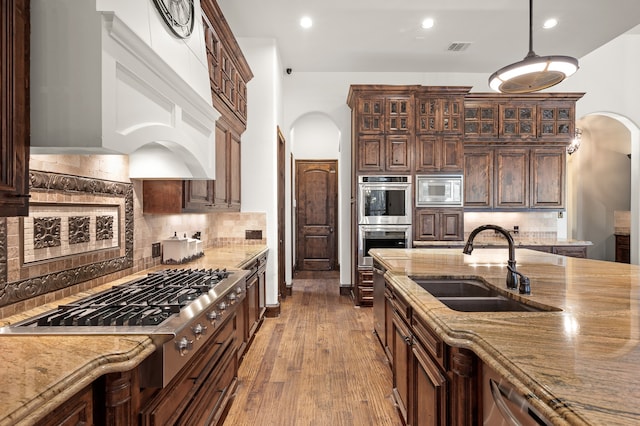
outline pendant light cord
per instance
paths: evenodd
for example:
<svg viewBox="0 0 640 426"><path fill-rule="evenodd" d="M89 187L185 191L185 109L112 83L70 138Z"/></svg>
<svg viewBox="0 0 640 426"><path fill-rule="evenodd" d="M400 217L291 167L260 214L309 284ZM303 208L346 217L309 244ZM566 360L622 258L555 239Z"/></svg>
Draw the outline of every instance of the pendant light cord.
<svg viewBox="0 0 640 426"><path fill-rule="evenodd" d="M533 4L533 0L529 0L529 51L527 55L527 57L529 57L536 56L534 51L533 50L533 10L532 12Z"/></svg>

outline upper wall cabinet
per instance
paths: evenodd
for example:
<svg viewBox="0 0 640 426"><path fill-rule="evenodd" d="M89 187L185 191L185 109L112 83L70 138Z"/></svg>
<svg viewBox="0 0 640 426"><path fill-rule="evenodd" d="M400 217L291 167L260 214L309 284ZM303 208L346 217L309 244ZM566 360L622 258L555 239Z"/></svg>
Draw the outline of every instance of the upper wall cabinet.
<svg viewBox="0 0 640 426"><path fill-rule="evenodd" d="M464 114L464 205L466 210L511 210L564 209L565 203L566 147L573 137L574 129L575 102L582 97L583 93L542 93L529 95L469 94L465 99Z"/></svg>
<svg viewBox="0 0 640 426"><path fill-rule="evenodd" d="M254 77L241 50L218 5L215 0L202 0L201 5L203 14L202 18L204 28L213 102L215 108L230 121L236 119L246 127L247 115L247 93L246 84Z"/></svg>
<svg viewBox="0 0 640 426"><path fill-rule="evenodd" d="M462 172L463 133L464 113L464 98L471 87L452 87L365 85L351 85L347 103L352 108L353 173L394 173L407 174L415 171L452 172Z"/></svg>
<svg viewBox="0 0 640 426"><path fill-rule="evenodd" d="M416 131L422 133L442 132L462 134L464 97L461 95L454 97L439 97L435 96L421 97L417 98L417 117L418 123Z"/></svg>
<svg viewBox="0 0 640 426"><path fill-rule="evenodd" d="M30 122L29 103L30 8L28 0L9 0L3 2L0 8L0 19L3 24L0 28L0 145L0 216L28 216L29 182L28 174Z"/></svg>
<svg viewBox="0 0 640 426"><path fill-rule="evenodd" d="M521 95L517 96L486 93L469 94L465 99L464 110L464 131L465 143L482 143L500 140L511 143L527 143L538 142L561 144L569 143L574 134L575 102L582 97L583 93L545 93Z"/></svg>

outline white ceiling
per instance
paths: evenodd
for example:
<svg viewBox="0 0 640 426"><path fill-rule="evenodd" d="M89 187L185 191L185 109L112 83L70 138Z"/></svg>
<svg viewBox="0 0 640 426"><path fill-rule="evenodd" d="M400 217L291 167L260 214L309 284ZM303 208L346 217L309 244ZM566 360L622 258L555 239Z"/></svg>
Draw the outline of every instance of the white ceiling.
<svg viewBox="0 0 640 426"><path fill-rule="evenodd" d="M473 72L489 74L501 67L524 58L528 52L529 38L529 2L525 0L217 0L236 37L275 38L285 68L307 72ZM579 58L629 30L640 33L640 0L535 0L533 6L533 48L538 55L567 55ZM460 52L449 52L447 47L453 42L471 42L470 48ZM310 16L314 23L312 29L304 30L298 24L303 14ZM560 23L551 30L542 30L542 21L554 16ZM420 28L421 22L426 16L435 19L435 26L427 31Z"/></svg>

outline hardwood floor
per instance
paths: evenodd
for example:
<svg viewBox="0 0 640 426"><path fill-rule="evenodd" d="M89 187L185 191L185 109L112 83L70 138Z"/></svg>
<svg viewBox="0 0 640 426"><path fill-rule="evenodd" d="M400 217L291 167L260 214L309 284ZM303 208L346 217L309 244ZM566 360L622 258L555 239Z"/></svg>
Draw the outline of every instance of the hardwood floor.
<svg viewBox="0 0 640 426"><path fill-rule="evenodd" d="M294 277L293 294L282 302L280 317L265 319L239 369L239 384L236 396L225 421L224 426L253 425L402 425L395 409L391 393L391 371L383 351L373 331L372 309L355 307L350 297L339 295L339 280L336 275L313 274L322 277L313 279Z"/></svg>

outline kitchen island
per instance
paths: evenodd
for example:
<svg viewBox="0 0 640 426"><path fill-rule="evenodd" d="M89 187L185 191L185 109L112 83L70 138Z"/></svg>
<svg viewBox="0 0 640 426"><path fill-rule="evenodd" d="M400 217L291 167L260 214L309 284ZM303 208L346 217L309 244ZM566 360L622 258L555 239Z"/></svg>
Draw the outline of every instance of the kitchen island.
<svg viewBox="0 0 640 426"><path fill-rule="evenodd" d="M510 382L524 395L532 395L529 401L554 424L633 425L640 423L640 386L636 378L640 367L640 266L573 258L516 248L517 270L531 279L531 295L522 295L505 289L507 249L477 249L470 255L464 255L460 249L371 249L370 254L387 271L384 276L389 286L412 306L413 313L451 347L468 349ZM513 298L543 310L538 312L463 312L451 310L409 277L460 278L480 279Z"/></svg>
<svg viewBox="0 0 640 426"><path fill-rule="evenodd" d="M143 335L56 335L40 336L0 335L0 361L4 367L0 372L0 425L33 424L44 418L47 414L78 394L82 394L97 379L109 373L130 371L140 364L156 350L151 337ZM181 266L187 268L225 268L236 269L245 267L267 253L267 247L263 245L238 245L212 248L205 250L205 256ZM83 298L88 295L144 276L150 272L166 269L169 265L160 265L61 300L46 304L12 317L1 319L1 325L11 324L55 308L59 305ZM79 399L80 404L86 402Z"/></svg>

